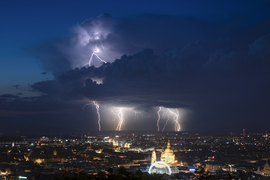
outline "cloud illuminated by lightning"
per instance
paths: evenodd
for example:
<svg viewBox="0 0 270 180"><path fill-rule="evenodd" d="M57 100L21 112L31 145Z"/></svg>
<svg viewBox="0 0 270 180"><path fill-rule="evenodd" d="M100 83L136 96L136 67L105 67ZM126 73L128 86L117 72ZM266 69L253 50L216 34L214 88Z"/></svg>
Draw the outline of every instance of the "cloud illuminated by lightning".
<svg viewBox="0 0 270 180"><path fill-rule="evenodd" d="M98 49L94 51L93 52L91 55L89 62L89 66L91 66L93 57L95 55L101 62L108 63L106 61L102 59L98 56L97 52L99 52L99 49Z"/></svg>

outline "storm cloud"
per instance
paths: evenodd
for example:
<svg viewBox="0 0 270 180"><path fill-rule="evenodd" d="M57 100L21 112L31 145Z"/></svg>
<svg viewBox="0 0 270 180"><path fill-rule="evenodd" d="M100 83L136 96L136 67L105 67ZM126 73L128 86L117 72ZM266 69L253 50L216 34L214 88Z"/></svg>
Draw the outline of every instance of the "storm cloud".
<svg viewBox="0 0 270 180"><path fill-rule="evenodd" d="M41 62L44 70L51 72L57 77L62 73L67 70L85 66L87 65L93 51L99 48L99 56L106 60L108 62L112 62L124 54L131 55L140 51L144 48L149 48L154 49L155 54L161 54L164 50L176 47L182 47L191 42L202 41L219 37L225 32L227 32L239 22L215 23L210 23L190 17L186 17L167 15L144 14L122 18L114 18L107 14L102 14L97 17L88 19L78 23L78 24L70 29L70 36L53 40L33 47L32 51ZM100 66L101 65L99 61L94 61L94 66Z"/></svg>
<svg viewBox="0 0 270 180"><path fill-rule="evenodd" d="M145 49L138 53L129 56L125 55L111 63L104 64L98 68L92 67L85 67L78 69L68 71L59 77L58 82L65 90L61 95L63 99L82 99L86 98L92 101L97 101L104 105L119 106L130 106L136 109L146 111L154 107L161 106L171 108L187 108L191 110L196 114L196 118L201 119L205 123L217 122L217 119L222 124L226 122L233 122L235 118L250 120L248 119L259 118L263 121L266 114L269 114L267 108L270 104L268 92L270 91L270 63L269 59L270 53L269 34L257 38L250 44L246 46L246 50L235 50L230 48L230 40L225 38L218 38L210 40L192 42L181 48L175 48L165 51L159 55L154 55L153 49ZM99 78L103 80L103 84L97 84L92 78Z"/></svg>
<svg viewBox="0 0 270 180"><path fill-rule="evenodd" d="M242 127L252 127L253 121L264 124L270 114L268 110L270 103L270 33L269 20L246 26L242 19L234 19L224 23L207 22L193 18L167 15L144 14L120 19L115 19L106 13L95 18L91 18L79 23L74 27L70 29L71 35L65 38L54 40L41 45L36 45L34 49L36 55L42 63L43 69L54 74L55 80L37 82L30 87L34 90L48 95L45 96L63 103L98 101L101 106L130 107L145 112L160 106L171 108L183 108L193 111L193 120L186 126L189 130L195 124L194 131L207 124L208 128L217 127L217 129L238 129ZM91 55L98 48L98 55L109 63L102 64L96 60L93 66L89 67L88 62ZM236 121L240 122L232 128L232 124Z"/></svg>

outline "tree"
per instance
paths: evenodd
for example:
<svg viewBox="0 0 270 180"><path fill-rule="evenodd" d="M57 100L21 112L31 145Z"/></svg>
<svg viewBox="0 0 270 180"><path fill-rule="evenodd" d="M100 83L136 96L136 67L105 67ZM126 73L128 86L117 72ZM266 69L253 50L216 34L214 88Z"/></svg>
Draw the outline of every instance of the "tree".
<svg viewBox="0 0 270 180"><path fill-rule="evenodd" d="M109 174L113 174L113 169L110 167L108 170Z"/></svg>
<svg viewBox="0 0 270 180"><path fill-rule="evenodd" d="M106 180L107 178L106 173L104 172L99 171L96 176L96 180Z"/></svg>

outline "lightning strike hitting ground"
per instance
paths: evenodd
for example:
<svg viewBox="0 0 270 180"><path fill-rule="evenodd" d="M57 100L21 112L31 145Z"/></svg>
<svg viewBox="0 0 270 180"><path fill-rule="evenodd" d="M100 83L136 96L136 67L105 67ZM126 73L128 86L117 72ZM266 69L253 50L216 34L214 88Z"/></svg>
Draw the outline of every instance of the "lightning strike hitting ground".
<svg viewBox="0 0 270 180"><path fill-rule="evenodd" d="M179 113L177 109L172 109L174 110L167 108L164 113L163 116L167 116L167 119L165 124L162 130L163 131L164 131L167 125L168 121L172 118L174 122L174 130L176 131L180 131L181 128L179 122L178 123L179 119ZM159 117L158 118L157 124L158 128L159 131L159 129L160 113L162 109L160 106L158 113L157 111L157 113Z"/></svg>
<svg viewBox="0 0 270 180"><path fill-rule="evenodd" d="M163 131L164 131L167 124L170 118L168 117L164 126L162 130Z"/></svg>
<svg viewBox="0 0 270 180"><path fill-rule="evenodd" d="M119 120L116 130L117 131L121 131L121 129L124 119L123 120L123 115L122 108L120 108L116 111L112 111L116 116Z"/></svg>
<svg viewBox="0 0 270 180"><path fill-rule="evenodd" d="M175 127L175 131L180 131L181 128L179 122L178 123L179 117L179 113L177 109L174 110L177 112L175 112L172 110L168 108L167 111L168 109L168 113L169 112L173 115L173 119L175 124L174 129Z"/></svg>
<svg viewBox="0 0 270 180"><path fill-rule="evenodd" d="M99 52L98 48L95 52L94 50L93 53L91 55L89 62L89 66L91 66L93 57L94 55L102 62L107 63L107 62L99 57L98 54L95 53Z"/></svg>
<svg viewBox="0 0 270 180"><path fill-rule="evenodd" d="M158 117L157 124L158 130L159 132L159 127L160 115L161 107L159 107L159 109L157 113Z"/></svg>
<svg viewBox="0 0 270 180"><path fill-rule="evenodd" d="M99 110L99 104L95 101L93 101L94 106L95 105L98 117L98 119L99 131L101 131L101 127L100 120L101 120Z"/></svg>

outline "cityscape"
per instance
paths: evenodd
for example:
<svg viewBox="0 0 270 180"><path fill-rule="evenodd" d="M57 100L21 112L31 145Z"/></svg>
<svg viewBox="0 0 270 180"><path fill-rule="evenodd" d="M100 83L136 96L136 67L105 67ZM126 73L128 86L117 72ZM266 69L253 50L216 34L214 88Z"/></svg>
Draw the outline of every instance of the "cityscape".
<svg viewBox="0 0 270 180"><path fill-rule="evenodd" d="M203 179L220 180L255 180L270 179L270 120L270 0L264 0L128 0L98 0L58 0L54 1L18 0L1 0L0 5L0 175L0 180L185 180L199 180Z"/></svg>
<svg viewBox="0 0 270 180"><path fill-rule="evenodd" d="M50 179L61 178L63 175L71 177L79 173L83 173L91 175L92 179L101 179L112 178L111 175L115 174L115 178L123 172L126 177L123 179L140 179L140 177L162 179L270 179L269 152L270 148L268 132L262 133L246 133L244 131L240 133L234 133L204 134L183 132L149 133L136 132L138 133L125 132L115 133L109 132L97 135L76 135L64 137L53 137L1 136L0 149L1 154L0 159L1 178L8 180L31 179ZM156 177L151 177L151 174L161 174Z"/></svg>

